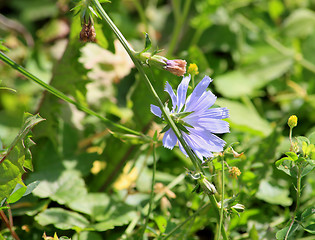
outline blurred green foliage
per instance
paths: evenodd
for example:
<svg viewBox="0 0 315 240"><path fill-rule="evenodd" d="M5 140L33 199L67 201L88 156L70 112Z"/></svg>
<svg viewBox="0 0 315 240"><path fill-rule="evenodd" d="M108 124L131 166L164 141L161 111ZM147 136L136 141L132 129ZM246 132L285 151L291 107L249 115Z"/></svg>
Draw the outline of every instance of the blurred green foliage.
<svg viewBox="0 0 315 240"><path fill-rule="evenodd" d="M206 74L215 79L209 88L218 96L217 104L230 110L231 133L222 136L228 145L232 144L236 151L245 153L239 159L227 153L225 159L230 167L235 166L243 173L237 178L231 178L226 170L226 198L236 196L239 202L245 206L244 212L230 216L224 225L231 239L276 239L283 239L285 235L278 231L287 227L296 203L295 179L278 169L275 163L290 149L288 119L293 113L300 119L293 131L294 136L304 136L314 138L315 124L315 2L307 0L294 1L290 0L251 1L219 0L192 1L186 18L180 26L177 22L182 15L185 1L125 0L103 4L104 8L133 47L140 51L144 47L145 32L149 33L153 45L165 50L161 54L173 58L185 59L188 63L196 63L199 69L198 82ZM10 204L17 233L21 239L40 239L45 231L47 236L62 235L81 240L110 239L140 239L139 235L146 214L145 207L149 200L152 177L152 146L134 137L115 131L93 116L88 115L50 94L13 69L1 62L0 109L0 155L8 150L21 128L24 112L37 113L46 120L34 127L32 139L37 144L31 147L34 171L26 173L23 177L25 184L40 182L33 192L15 203ZM115 41L114 35L100 19L94 18L97 43L83 43L79 38L81 29L80 16L71 11L78 1L60 0L12 0L0 3L1 14L0 23L1 51L8 49L6 54L33 74L82 104L113 121L153 137L155 131L161 131L163 126L150 111L150 104L155 102L124 51ZM198 210L208 200L193 192L193 181L182 175L191 165L178 149L171 151L159 145L157 151L157 166L156 181L163 184L156 192L155 204L146 232L149 239L172 231L174 227ZM314 239L315 179L312 171L302 179L302 194L297 219L309 227L308 232L295 223L296 232L290 239ZM213 239L216 227L213 209L206 207L186 225L175 232L170 239ZM166 80L175 88L182 78L155 69L147 69L147 74L153 79L152 83L162 100L168 100L163 89ZM217 162L210 162L207 173L219 190L221 185ZM181 27L174 49L169 50L176 26ZM6 226L1 224L0 238L12 239ZM5 191L13 192L14 185ZM23 172L19 171L19 181Z"/></svg>

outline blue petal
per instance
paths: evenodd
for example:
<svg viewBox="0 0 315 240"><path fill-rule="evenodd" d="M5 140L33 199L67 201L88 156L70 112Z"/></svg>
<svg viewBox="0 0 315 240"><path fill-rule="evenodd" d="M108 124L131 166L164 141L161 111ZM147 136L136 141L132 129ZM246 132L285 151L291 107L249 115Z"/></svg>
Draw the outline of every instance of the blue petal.
<svg viewBox="0 0 315 240"><path fill-rule="evenodd" d="M190 75L188 76L183 78L182 82L179 85L177 91L177 108L178 106L177 112L180 112L185 103L186 99L186 96L188 87L190 80Z"/></svg>
<svg viewBox="0 0 315 240"><path fill-rule="evenodd" d="M229 123L225 121L216 119L202 118L200 118L198 122L199 125L209 131L213 133L225 133L229 132Z"/></svg>
<svg viewBox="0 0 315 240"><path fill-rule="evenodd" d="M159 107L152 104L151 103L150 108L151 112L155 115L161 118L162 114L162 112L160 108Z"/></svg>
<svg viewBox="0 0 315 240"><path fill-rule="evenodd" d="M172 102L172 112L174 112L177 103L176 96L171 86L168 82L166 82L165 89L166 92L170 95Z"/></svg>
<svg viewBox="0 0 315 240"><path fill-rule="evenodd" d="M165 132L163 139L163 145L164 147L170 149L174 149L172 148L176 145L177 141L177 138L175 134L172 129L169 129L169 130Z"/></svg>
<svg viewBox="0 0 315 240"><path fill-rule="evenodd" d="M189 111L187 112L193 111L193 107L197 105L195 105L199 100L199 98L203 95L206 90L208 86L212 80L210 77L206 76L205 76L201 82L196 86L192 93L187 100L186 105L185 111Z"/></svg>
<svg viewBox="0 0 315 240"><path fill-rule="evenodd" d="M187 143L190 147L201 160L202 160L204 156L205 158L212 157L213 155L208 148L208 144L206 140L201 137L200 135L191 134L189 135L183 135L183 137Z"/></svg>
<svg viewBox="0 0 315 240"><path fill-rule="evenodd" d="M198 115L201 117L211 118L218 119L224 119L229 117L229 110L226 108L210 108L212 109L208 109L201 114Z"/></svg>
<svg viewBox="0 0 315 240"><path fill-rule="evenodd" d="M191 111L198 112L198 114L199 114L210 108L215 102L216 101L216 97L212 92L208 91L207 92L203 92L205 93L198 99L197 99L191 103L190 108L185 111Z"/></svg>
<svg viewBox="0 0 315 240"><path fill-rule="evenodd" d="M196 142L199 138L199 143L201 144L202 143L203 145L203 148L210 152L219 152L223 151L223 148L226 142L210 132L204 129L200 128L189 129L190 133L190 135ZM202 140L204 141L203 144L202 141Z"/></svg>

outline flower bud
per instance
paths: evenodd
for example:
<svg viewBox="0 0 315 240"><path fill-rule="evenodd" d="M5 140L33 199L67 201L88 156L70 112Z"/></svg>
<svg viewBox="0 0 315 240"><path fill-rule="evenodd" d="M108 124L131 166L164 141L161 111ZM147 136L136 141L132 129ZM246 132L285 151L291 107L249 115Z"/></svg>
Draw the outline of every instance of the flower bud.
<svg viewBox="0 0 315 240"><path fill-rule="evenodd" d="M96 42L96 35L94 27L91 23L90 21L88 24L84 24L82 25L82 29L80 33L80 40L84 42Z"/></svg>
<svg viewBox="0 0 315 240"><path fill-rule="evenodd" d="M288 121L288 125L291 129L292 128L296 126L297 126L297 120L298 120L296 115L293 115L289 117Z"/></svg>
<svg viewBox="0 0 315 240"><path fill-rule="evenodd" d="M232 167L229 171L231 177L237 179L237 177L241 175L241 170L240 172L239 168L234 166L235 167Z"/></svg>
<svg viewBox="0 0 315 240"><path fill-rule="evenodd" d="M173 60L167 60L166 63L166 67L165 65L164 69L170 72L175 75L179 76L183 76L186 72L186 64L187 64L185 60L177 59Z"/></svg>
<svg viewBox="0 0 315 240"><path fill-rule="evenodd" d="M209 193L211 194L215 194L217 192L215 186L211 183L204 177L202 179L202 187L204 191Z"/></svg>
<svg viewBox="0 0 315 240"><path fill-rule="evenodd" d="M192 75L198 75L199 74L198 67L195 63L191 63L188 68L188 71L187 72Z"/></svg>

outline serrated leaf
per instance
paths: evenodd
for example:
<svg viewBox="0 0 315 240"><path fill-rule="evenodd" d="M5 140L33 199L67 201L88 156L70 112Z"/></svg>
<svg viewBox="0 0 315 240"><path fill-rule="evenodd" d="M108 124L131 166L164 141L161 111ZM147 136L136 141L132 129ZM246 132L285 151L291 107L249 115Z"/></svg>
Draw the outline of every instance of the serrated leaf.
<svg viewBox="0 0 315 240"><path fill-rule="evenodd" d="M59 208L50 208L38 214L35 218L35 219L40 225L45 226L51 224L53 224L56 228L64 230L73 229L81 229L81 230L87 227L89 223L89 221L81 215L75 212L73 212Z"/></svg>
<svg viewBox="0 0 315 240"><path fill-rule="evenodd" d="M0 177L1 175L0 184L0 203L4 198L8 198L18 183L23 184L21 177L25 172L24 167L32 169L31 164L31 155L29 151L28 147L32 145L30 140L26 140L29 136L29 132L35 125L44 120L38 115L32 115L26 113L24 118L24 122L22 127L19 133L14 140L8 149L6 153L0 160Z"/></svg>

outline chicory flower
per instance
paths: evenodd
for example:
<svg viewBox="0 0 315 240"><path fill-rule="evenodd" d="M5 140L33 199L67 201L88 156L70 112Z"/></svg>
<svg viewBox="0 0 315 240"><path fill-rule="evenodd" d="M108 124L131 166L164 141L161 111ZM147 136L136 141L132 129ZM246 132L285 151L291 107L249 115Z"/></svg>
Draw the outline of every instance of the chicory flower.
<svg viewBox="0 0 315 240"><path fill-rule="evenodd" d="M216 96L211 91L207 91L207 87L212 81L211 77L205 76L200 83L196 86L191 95L186 98L187 91L190 80L190 76L184 78L177 88L177 92L175 94L169 83L166 81L165 91L170 95L172 102L172 108L170 111L166 105L166 107L182 135L183 138L191 149L198 157L202 162L204 158L213 157L213 152L222 152L225 142L225 141L213 134L221 133L225 133L229 132L229 124L225 121L221 119L229 118L229 112L227 108L210 108L216 102ZM178 143L180 150L187 156L186 151L178 140L173 130L168 126L163 130L165 133L163 139L163 145L165 148L172 149ZM162 119L162 112L160 108L154 105L151 105L151 112Z"/></svg>

